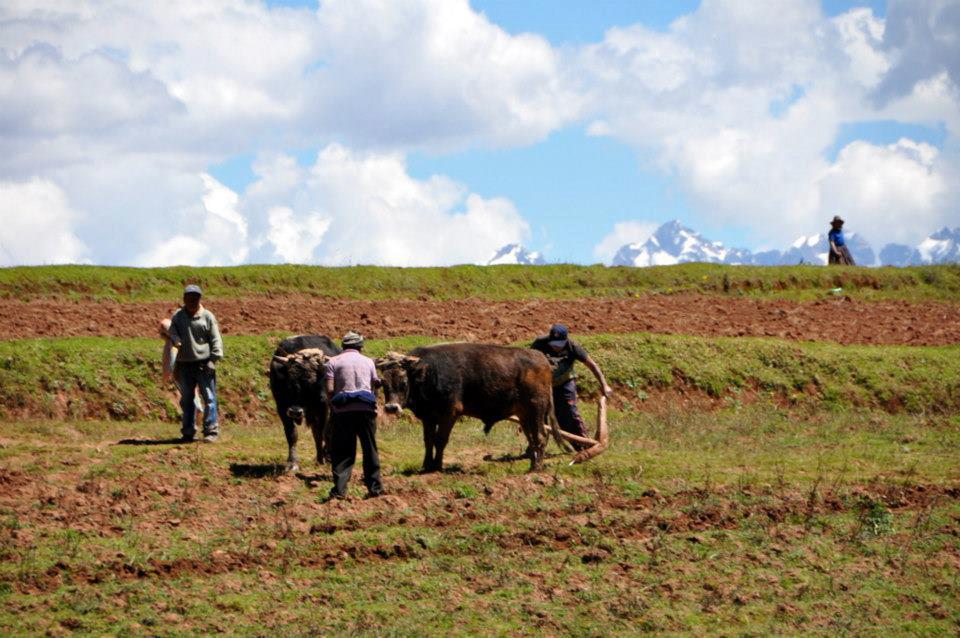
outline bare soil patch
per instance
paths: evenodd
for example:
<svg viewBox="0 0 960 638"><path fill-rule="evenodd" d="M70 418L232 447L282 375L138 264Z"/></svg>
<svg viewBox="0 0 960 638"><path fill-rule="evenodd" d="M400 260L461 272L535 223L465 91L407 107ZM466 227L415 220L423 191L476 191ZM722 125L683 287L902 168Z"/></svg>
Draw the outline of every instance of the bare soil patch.
<svg viewBox="0 0 960 638"><path fill-rule="evenodd" d="M657 294L634 298L590 298L571 300L534 300L499 302L474 299L452 301L418 300L362 301L306 296L252 297L245 299L211 299L207 306L216 313L225 334L256 335L271 332L340 334L347 329L358 329L371 338L387 338L415 334L447 339L502 342L522 341L542 332L554 321L563 321L579 334L644 332L712 337L727 336L775 337L793 340L827 341L843 344L935 345L960 344L960 305L895 301L863 302L844 297L831 297L808 303L688 294L665 295ZM132 303L42 300L27 302L7 299L0 300L0 339L82 336L154 337L159 320L176 310L175 302Z"/></svg>

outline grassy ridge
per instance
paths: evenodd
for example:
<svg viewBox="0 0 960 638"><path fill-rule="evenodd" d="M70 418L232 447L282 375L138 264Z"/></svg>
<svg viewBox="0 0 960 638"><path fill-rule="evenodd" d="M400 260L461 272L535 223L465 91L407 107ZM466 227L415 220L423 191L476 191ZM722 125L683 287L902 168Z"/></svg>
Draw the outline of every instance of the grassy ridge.
<svg viewBox="0 0 960 638"><path fill-rule="evenodd" d="M938 266L901 268L827 268L815 266L766 267L685 264L674 266L639 268L564 265L428 268L399 268L362 266L338 268L295 265L259 265L203 268L181 267L147 269L91 266L57 266L0 268L0 298L31 299L49 297L74 299L161 300L179 299L184 283L200 283L211 296L231 298L263 294L308 294L353 299L381 299L429 297L437 299L478 298L496 300L528 298L574 298L588 296L627 296L653 292L693 291L714 294L737 294L804 299L816 297L833 288L842 287L846 293L863 299L960 300L960 266Z"/></svg>
<svg viewBox="0 0 960 638"><path fill-rule="evenodd" d="M866 407L909 413L955 413L960 410L960 347L843 346L764 339L705 338L665 335L630 334L626 335L585 335L582 341L618 389L619 396L632 406L695 400L693 407L703 407L705 402L735 404L752 400L757 394L798 405L812 405L834 409ZM0 342L0 419L15 416L37 418L110 418L115 419L174 418L177 411L171 390L160 385L160 343L157 339L71 338ZM221 366L219 380L223 414L227 419L248 420L260 418L273 410L266 375L267 363L277 340L276 336L226 337L227 361ZM368 353L375 356L390 350L403 350L432 341L421 336L369 342ZM597 390L591 375L582 376L583 390L589 395Z"/></svg>

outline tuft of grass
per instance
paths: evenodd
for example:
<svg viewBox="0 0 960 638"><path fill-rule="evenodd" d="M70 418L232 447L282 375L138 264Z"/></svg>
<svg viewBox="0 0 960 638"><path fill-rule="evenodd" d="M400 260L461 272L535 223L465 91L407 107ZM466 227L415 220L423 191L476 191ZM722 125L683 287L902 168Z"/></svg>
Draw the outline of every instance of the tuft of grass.
<svg viewBox="0 0 960 638"><path fill-rule="evenodd" d="M460 299L472 297L495 300L605 296L621 297L653 293L699 292L712 294L804 299L821 296L833 288L841 287L847 295L868 299L943 300L955 302L960 294L960 266L950 265L898 268L794 266L768 267L693 263L647 268L584 266L564 264L540 266L482 266L466 265L442 268L354 267L328 267L297 265L257 265L198 268L194 267L138 268L70 265L2 268L0 272L0 298L33 299L45 297L150 301L179 299L185 283L199 283L209 295L222 299L267 294L302 294L350 299L390 299L407 298Z"/></svg>

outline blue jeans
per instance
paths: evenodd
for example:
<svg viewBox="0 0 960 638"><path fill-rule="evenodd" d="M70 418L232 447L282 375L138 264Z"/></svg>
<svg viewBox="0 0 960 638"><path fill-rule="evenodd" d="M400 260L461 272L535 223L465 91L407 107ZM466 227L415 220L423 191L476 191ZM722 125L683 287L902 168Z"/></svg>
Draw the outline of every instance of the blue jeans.
<svg viewBox="0 0 960 638"><path fill-rule="evenodd" d="M219 429L218 421L216 390L216 373L206 367L206 361L201 362L177 362L176 367L180 384L181 396L180 404L182 411L182 423L181 434L186 438L191 438L196 434L195 419L195 389L198 385L205 404L204 411L203 435L218 434Z"/></svg>
<svg viewBox="0 0 960 638"><path fill-rule="evenodd" d="M584 427L584 423L578 409L577 400L577 386L573 378L560 385L553 387L553 396L555 416L561 429L572 434L583 437L588 437ZM571 443L577 450L588 446L580 443Z"/></svg>

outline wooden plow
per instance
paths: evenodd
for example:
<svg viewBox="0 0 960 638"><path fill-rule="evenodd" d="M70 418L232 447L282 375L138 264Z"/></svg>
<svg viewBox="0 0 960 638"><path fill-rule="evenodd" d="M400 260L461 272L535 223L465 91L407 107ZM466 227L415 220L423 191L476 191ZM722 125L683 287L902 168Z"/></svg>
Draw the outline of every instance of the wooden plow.
<svg viewBox="0 0 960 638"><path fill-rule="evenodd" d="M573 451L568 441L590 446L578 451L569 465L583 463L603 453L608 448L609 438L607 420L606 397L600 393L598 400L596 435L592 439L575 435L560 429L555 420L551 418L551 424L544 427L554 436L554 438L562 450Z"/></svg>
<svg viewBox="0 0 960 638"><path fill-rule="evenodd" d="M582 463L598 456L607 449L609 441L607 418L606 397L601 394L598 398L597 425L594 438L582 437L562 430L556 423L556 419L551 417L551 424L545 425L546 432L552 435L561 451L568 452L574 452L571 442L589 446L576 453L570 465ZM509 420L519 424L519 417L511 416Z"/></svg>

